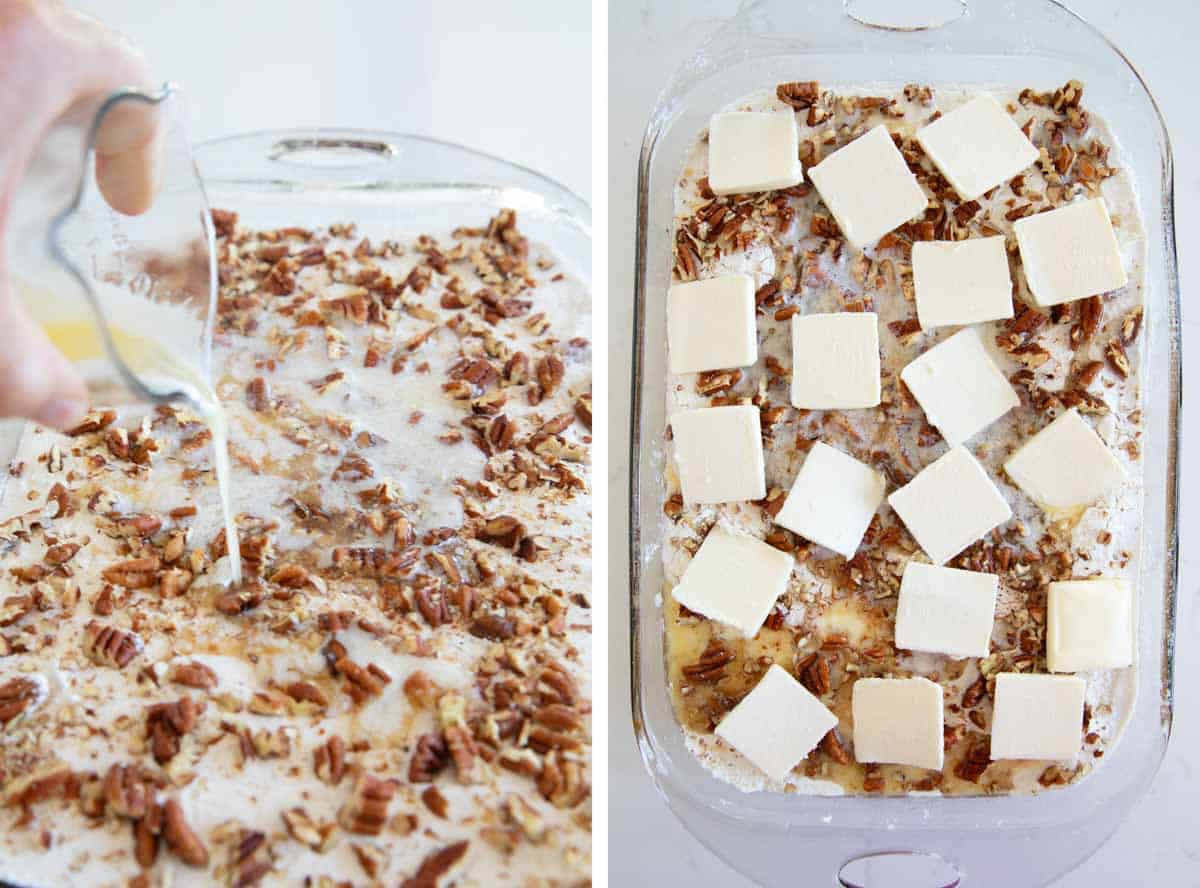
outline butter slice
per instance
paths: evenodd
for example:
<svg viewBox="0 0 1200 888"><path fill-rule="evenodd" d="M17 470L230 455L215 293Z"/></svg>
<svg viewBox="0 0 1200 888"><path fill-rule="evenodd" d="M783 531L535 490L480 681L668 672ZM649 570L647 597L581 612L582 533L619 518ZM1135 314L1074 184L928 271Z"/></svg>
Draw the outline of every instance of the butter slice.
<svg viewBox="0 0 1200 888"><path fill-rule="evenodd" d="M714 526L690 562L672 594L679 603L690 610L732 627L745 638L752 638L766 619L778 597L785 592L794 564L793 557L753 537Z"/></svg>
<svg viewBox="0 0 1200 888"><path fill-rule="evenodd" d="M964 443L1019 404L1019 397L986 350L977 328L968 326L934 346L903 368L901 377L925 413L928 420L951 446Z"/></svg>
<svg viewBox="0 0 1200 888"><path fill-rule="evenodd" d="M916 132L919 144L964 201L974 200L992 188L1010 180L1038 160L1039 152L1003 107L992 96L978 95Z"/></svg>
<svg viewBox="0 0 1200 888"><path fill-rule="evenodd" d="M809 170L809 176L849 243L860 250L903 223L924 213L929 200L893 142L886 127L881 124L831 154Z"/></svg>
<svg viewBox="0 0 1200 888"><path fill-rule="evenodd" d="M1013 317L1012 286L1004 236L998 236L971 238L961 241L919 241L913 244L912 265L917 315L922 328L928 330L939 326L964 325Z"/></svg>
<svg viewBox="0 0 1200 888"><path fill-rule="evenodd" d="M940 685L925 678L915 677L904 679L860 678L854 683L852 692L853 738L855 759L860 762L905 764L940 771L943 766L943 700Z"/></svg>
<svg viewBox="0 0 1200 888"><path fill-rule="evenodd" d="M790 187L801 182L803 177L799 156L798 136L794 113L786 112L726 112L713 115L710 121L708 179L711 190L718 195L760 192Z"/></svg>
<svg viewBox="0 0 1200 888"><path fill-rule="evenodd" d="M1007 759L1071 760L1077 757L1081 745L1083 713L1086 683L1081 677L1042 674L1000 673L996 677L990 752L992 760Z"/></svg>
<svg viewBox="0 0 1200 888"><path fill-rule="evenodd" d="M760 413L754 405L734 405L682 411L671 418L675 457L683 498L687 504L707 504L761 499L766 496Z"/></svg>
<svg viewBox="0 0 1200 888"><path fill-rule="evenodd" d="M774 522L813 542L831 549L848 559L853 557L871 520L883 499L886 481L879 472L837 449L818 441L810 450Z"/></svg>
<svg viewBox="0 0 1200 888"><path fill-rule="evenodd" d="M943 564L993 529L1011 518L1012 513L1008 503L977 460L963 446L956 446L925 468L908 484L892 493L888 501L921 547L935 564Z"/></svg>
<svg viewBox="0 0 1200 888"><path fill-rule="evenodd" d="M869 312L840 312L792 316L792 368L791 401L794 406L804 409L852 409L878 406L881 394L878 325L877 314Z"/></svg>
<svg viewBox="0 0 1200 888"><path fill-rule="evenodd" d="M993 574L949 568L909 560L902 578L895 621L895 646L900 649L936 653L958 658L986 657L989 652L998 587L998 577Z"/></svg>
<svg viewBox="0 0 1200 888"><path fill-rule="evenodd" d="M1004 468L1011 479L1052 518L1077 517L1088 506L1115 491L1127 478L1127 473L1115 456L1077 411L1073 408L1060 416L1024 443L1005 463Z"/></svg>
<svg viewBox="0 0 1200 888"><path fill-rule="evenodd" d="M778 665L772 665L752 691L727 714L717 727L715 733L773 780L783 782L796 765L819 743L826 733L837 725L838 718L785 670Z"/></svg>
<svg viewBox="0 0 1200 888"><path fill-rule="evenodd" d="M1135 634L1134 601L1130 586L1125 580L1117 578L1100 578L1096 579L1051 582L1047 596L1047 632L1046 637L1047 667L1050 672L1070 672L1128 667L1133 664L1136 638Z"/></svg>
<svg viewBox="0 0 1200 888"><path fill-rule="evenodd" d="M669 290L667 310L670 372L679 374L749 366L757 361L757 335L753 279L744 273L673 285Z"/></svg>
<svg viewBox="0 0 1200 888"><path fill-rule="evenodd" d="M1022 218L1013 224L1027 284L1036 302L1043 307L1078 300L1121 288L1127 281L1116 239L1103 197L1077 201L1057 209Z"/></svg>

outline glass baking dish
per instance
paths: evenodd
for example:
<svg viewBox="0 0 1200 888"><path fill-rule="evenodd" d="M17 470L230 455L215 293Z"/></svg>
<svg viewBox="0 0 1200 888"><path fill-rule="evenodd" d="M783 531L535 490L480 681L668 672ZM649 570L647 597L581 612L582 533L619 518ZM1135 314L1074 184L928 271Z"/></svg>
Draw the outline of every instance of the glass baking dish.
<svg viewBox="0 0 1200 888"><path fill-rule="evenodd" d="M928 887L937 885L1024 886L1045 884L1086 858L1104 842L1152 780L1166 749L1171 724L1177 565L1177 470L1181 381L1179 299L1173 224L1172 161L1168 137L1154 99L1134 68L1104 36L1064 6L1051 0L949 0L906 3L766 0L748 5L675 72L660 96L645 132L639 170L630 504L632 529L630 543L633 719L643 758L659 791L690 832L734 867L764 885L830 884ZM957 797L826 797L744 792L712 776L688 751L672 707L667 680L661 607L666 407L665 297L672 269L673 187L691 142L713 112L746 94L784 81L817 80L824 84L1018 86L1053 89L1073 78L1084 81L1086 106L1107 118L1137 185L1147 238L1146 329L1143 384L1145 497L1140 579L1137 706L1122 738L1092 775L1074 785L1033 796ZM881 21L872 9L904 20Z"/></svg>
<svg viewBox="0 0 1200 888"><path fill-rule="evenodd" d="M237 135L201 143L193 150L210 206L237 211L245 223L257 229L289 225L312 227L354 221L374 239L411 237L423 233L447 232L456 226L483 226L500 208L515 208L524 235L555 250L579 277L590 285L591 269L590 207L564 186L531 170L468 148L422 136L352 129L294 129ZM6 466L15 452L23 421L0 420L0 465ZM8 474L0 472L0 504Z"/></svg>
<svg viewBox="0 0 1200 888"><path fill-rule="evenodd" d="M315 227L354 222L362 234L375 240L409 238L424 233L443 234L458 226L484 226L501 208L514 208L523 235L552 249L572 273L591 286L591 212L587 203L562 185L531 170L462 146L417 135L346 129L296 129L237 135L203 143L195 148L195 158L211 207L239 212L241 222L257 229L281 226ZM0 420L0 466L5 470L16 453L24 420ZM4 483L10 475L0 470L0 515L19 504L6 503ZM0 877L0 888L36 888L11 884ZM247 508L234 492L235 507Z"/></svg>

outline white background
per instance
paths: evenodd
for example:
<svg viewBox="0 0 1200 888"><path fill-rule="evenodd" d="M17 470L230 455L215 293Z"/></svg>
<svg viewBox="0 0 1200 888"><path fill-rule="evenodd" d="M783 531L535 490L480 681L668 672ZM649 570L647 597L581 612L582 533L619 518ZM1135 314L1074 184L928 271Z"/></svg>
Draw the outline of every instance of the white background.
<svg viewBox="0 0 1200 888"><path fill-rule="evenodd" d="M369 128L418 133L457 142L533 168L561 182L586 199L591 199L591 20L587 0L374 0L67 0L73 6L118 29L141 47L157 78L175 80L186 90L194 138L201 139L271 128L329 126Z"/></svg>
<svg viewBox="0 0 1200 888"><path fill-rule="evenodd" d="M627 623L627 511L625 507L629 358L631 338L637 153L650 109L667 75L737 8L737 0L640 0L610 0L609 160L610 182L610 340L612 344L610 478L613 493L610 530L611 626L618 630ZM1186 494L1193 477L1186 457L1183 466L1182 566L1177 654L1175 722L1168 754L1152 788L1110 842L1070 876L1057 883L1058 888L1085 888L1152 885L1161 888L1200 885L1200 828L1195 811L1200 788L1195 757L1200 748L1200 612L1196 607L1195 503ZM1189 250L1200 238L1200 117L1197 113L1196 81L1200 68L1194 41L1200 27L1200 5L1190 0L1068 0L1070 5L1114 40L1141 71L1162 107L1173 143L1176 166L1178 240L1183 284L1185 354L1190 358L1200 337L1200 316L1188 310L1190 272L1200 274ZM686 885L690 888L750 885L685 833L655 793L637 752L629 719L628 636L616 630L611 640L610 731L610 880L612 885ZM1185 416L1185 440L1195 441L1197 415Z"/></svg>

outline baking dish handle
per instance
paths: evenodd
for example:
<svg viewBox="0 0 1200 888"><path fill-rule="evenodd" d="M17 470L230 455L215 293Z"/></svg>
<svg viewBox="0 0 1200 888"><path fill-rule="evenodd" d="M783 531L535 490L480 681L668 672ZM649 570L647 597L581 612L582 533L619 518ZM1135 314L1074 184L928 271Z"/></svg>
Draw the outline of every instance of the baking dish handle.
<svg viewBox="0 0 1200 888"><path fill-rule="evenodd" d="M948 25L969 14L968 0L907 0L903 3L897 3L893 0L843 0L843 11L845 15L862 26L875 29L893 31L920 31L937 29Z"/></svg>
<svg viewBox="0 0 1200 888"><path fill-rule="evenodd" d="M963 877L957 866L935 852L904 851L897 850L868 853L856 856L842 865L837 874L838 884L844 888L958 888Z"/></svg>

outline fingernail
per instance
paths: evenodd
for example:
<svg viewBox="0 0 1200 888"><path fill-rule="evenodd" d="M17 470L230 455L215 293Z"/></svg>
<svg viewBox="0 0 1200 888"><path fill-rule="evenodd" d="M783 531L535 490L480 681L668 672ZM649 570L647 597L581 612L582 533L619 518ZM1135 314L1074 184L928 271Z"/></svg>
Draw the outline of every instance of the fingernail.
<svg viewBox="0 0 1200 888"><path fill-rule="evenodd" d="M41 408L36 420L41 423L62 430L67 429L79 424L83 419L88 409L87 403L79 400L68 398L59 398L49 402Z"/></svg>

